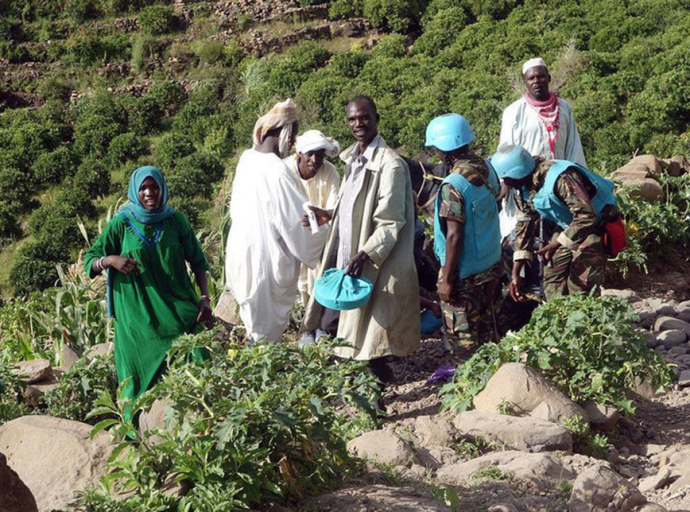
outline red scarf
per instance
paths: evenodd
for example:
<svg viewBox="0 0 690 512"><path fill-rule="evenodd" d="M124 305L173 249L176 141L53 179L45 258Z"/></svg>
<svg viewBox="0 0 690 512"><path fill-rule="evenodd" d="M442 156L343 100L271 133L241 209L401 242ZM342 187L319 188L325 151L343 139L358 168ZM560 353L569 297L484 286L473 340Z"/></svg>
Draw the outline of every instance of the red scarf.
<svg viewBox="0 0 690 512"><path fill-rule="evenodd" d="M558 138L559 118L559 104L556 94L550 93L549 98L545 101L541 102L534 99L529 94L525 93L523 97L529 106L530 105L539 116L546 128L548 137L549 146L552 158L555 158L555 143Z"/></svg>

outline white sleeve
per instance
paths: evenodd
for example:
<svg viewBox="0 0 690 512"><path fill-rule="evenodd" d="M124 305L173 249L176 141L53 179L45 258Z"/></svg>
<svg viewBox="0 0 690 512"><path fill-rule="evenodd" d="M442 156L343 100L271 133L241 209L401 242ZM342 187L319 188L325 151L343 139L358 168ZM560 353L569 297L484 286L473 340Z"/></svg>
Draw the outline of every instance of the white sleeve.
<svg viewBox="0 0 690 512"><path fill-rule="evenodd" d="M513 105L509 106L503 111L499 143L499 147L505 145L512 145L516 144L514 137L515 116L511 107Z"/></svg>
<svg viewBox="0 0 690 512"><path fill-rule="evenodd" d="M581 165L587 169L587 166L580 138L578 130L576 125L572 108L568 104L568 114L569 112L567 127L567 137L565 145L565 157L564 159Z"/></svg>
<svg viewBox="0 0 690 512"><path fill-rule="evenodd" d="M302 226L301 221L303 213L302 204L308 200L297 188L289 175L285 174L279 177L276 184L276 191L274 209L274 225L279 235L292 255L310 268L314 268L319 262L328 234L328 229L322 229L313 235L310 229Z"/></svg>

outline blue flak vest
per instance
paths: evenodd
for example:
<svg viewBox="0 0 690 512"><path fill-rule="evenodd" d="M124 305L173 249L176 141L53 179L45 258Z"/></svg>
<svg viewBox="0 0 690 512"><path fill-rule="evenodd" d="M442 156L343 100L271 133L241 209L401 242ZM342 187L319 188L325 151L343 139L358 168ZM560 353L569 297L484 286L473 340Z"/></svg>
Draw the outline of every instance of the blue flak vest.
<svg viewBox="0 0 690 512"><path fill-rule="evenodd" d="M563 172L570 168L574 168L582 174L596 189L595 195L590 199L596 211L598 217L601 218L601 213L606 205L618 205L613 191L614 183L610 180L606 179L576 163L564 160L554 160L554 164L548 169L544 184L532 200L533 207L541 216L555 223L565 230L572 221L573 215L566 204L556 195L555 190L556 181Z"/></svg>
<svg viewBox="0 0 690 512"><path fill-rule="evenodd" d="M488 269L500 261L501 255L501 240L497 206L495 197L491 190L485 185L475 186L458 173L451 173L443 180L442 185L450 184L463 196L465 219L463 237L463 245L458 269L460 278L464 279ZM446 263L446 234L447 230L446 221L440 218L439 213L441 201L441 193L439 192L435 206L434 237L434 251L442 266ZM490 171L489 184L493 182ZM496 185L498 189L498 179Z"/></svg>

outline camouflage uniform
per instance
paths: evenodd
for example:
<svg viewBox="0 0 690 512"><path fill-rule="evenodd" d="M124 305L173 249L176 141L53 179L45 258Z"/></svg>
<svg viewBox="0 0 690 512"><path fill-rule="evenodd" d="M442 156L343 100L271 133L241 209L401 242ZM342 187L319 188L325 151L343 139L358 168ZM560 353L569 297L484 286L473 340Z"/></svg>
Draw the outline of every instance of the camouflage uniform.
<svg viewBox="0 0 690 512"><path fill-rule="evenodd" d="M458 344L465 349L470 349L489 341L498 342L498 335L496 323L496 312L501 299L501 281L506 272L505 263L501 260L495 265L484 271L461 280L458 272L452 278L453 287L450 304L441 300L441 306L444 318L444 334L446 339L453 344ZM441 199L438 215L442 218L452 220L464 225L465 221L464 198L451 184L445 184L440 189ZM470 155L466 158L456 161L451 172L457 172L467 179L471 184L476 186L484 184L489 171L483 159L476 155ZM439 280L442 276L443 267L439 272Z"/></svg>
<svg viewBox="0 0 690 512"><path fill-rule="evenodd" d="M610 205L606 207L602 213L602 219L598 218L595 209L590 200L596 192L592 184L575 169L571 168L563 172L556 182L555 193L567 206L573 215L573 220L564 231L557 227L551 239L561 244L544 268L543 279L544 292L547 299L559 294L567 294L581 291L588 292L603 283L606 255L603 238L603 228L604 224L620 215L619 207ZM531 260L535 245L540 217L532 206L532 200L543 185L546 173L554 162L538 158L536 170L531 174L531 182L516 195L517 204L519 210L516 231L514 261L523 260Z"/></svg>

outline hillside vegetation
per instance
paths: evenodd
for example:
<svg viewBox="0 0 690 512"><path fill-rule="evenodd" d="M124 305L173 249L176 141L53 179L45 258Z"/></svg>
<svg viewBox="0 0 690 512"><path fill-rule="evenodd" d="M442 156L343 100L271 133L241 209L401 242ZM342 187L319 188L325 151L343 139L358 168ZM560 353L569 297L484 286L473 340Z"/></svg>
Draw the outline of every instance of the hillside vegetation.
<svg viewBox="0 0 690 512"><path fill-rule="evenodd" d="M4 71L0 91L0 244L0 284L3 295L22 294L52 286L57 278L55 263L73 260L84 245L84 235L95 236L98 218L123 195L130 172L145 162L161 166L168 176L175 206L188 214L198 228L217 228L224 195L213 205L225 176L231 176L234 155L250 144L252 125L263 110L279 99L294 96L301 110L301 129L318 128L348 144L350 139L343 118L344 101L358 92L375 97L381 114L380 130L389 142L411 157L423 150L425 124L434 116L452 110L468 117L477 135L476 149L487 156L496 147L502 109L520 94L519 68L523 61L538 54L552 64L553 86L572 103L590 166L599 172L610 173L636 153L653 153L660 157L688 152L690 108L690 4L682 0L484 1L454 0L338 0L328 3L311 0L271 2L165 2L106 0L0 0L0 55Z"/></svg>

